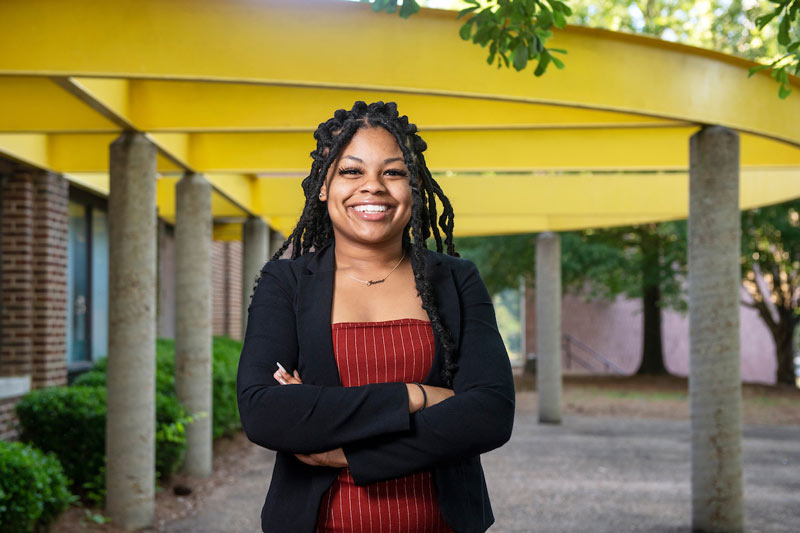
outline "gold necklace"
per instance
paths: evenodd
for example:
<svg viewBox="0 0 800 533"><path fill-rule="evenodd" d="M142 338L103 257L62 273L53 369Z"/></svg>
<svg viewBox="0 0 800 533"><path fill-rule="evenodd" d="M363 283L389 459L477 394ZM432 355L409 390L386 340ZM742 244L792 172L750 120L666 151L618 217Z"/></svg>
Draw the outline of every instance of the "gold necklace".
<svg viewBox="0 0 800 533"><path fill-rule="evenodd" d="M345 273L347 276L363 284L368 287L376 284L383 283L399 266L403 260L405 256L405 251L403 251L401 258L390 272L383 279L375 280L362 280L351 275L347 273Z"/></svg>

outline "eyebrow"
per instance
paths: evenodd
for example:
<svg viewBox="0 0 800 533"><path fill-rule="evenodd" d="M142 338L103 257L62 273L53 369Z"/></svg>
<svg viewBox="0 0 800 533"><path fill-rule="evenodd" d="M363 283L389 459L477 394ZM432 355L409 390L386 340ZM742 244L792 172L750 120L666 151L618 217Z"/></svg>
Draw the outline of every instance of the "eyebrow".
<svg viewBox="0 0 800 533"><path fill-rule="evenodd" d="M403 157L397 157L393 158L389 158L384 160L384 164L387 164L398 161L403 161ZM364 162L363 160L355 156L349 155L347 155L343 158L351 159L359 162L363 164Z"/></svg>

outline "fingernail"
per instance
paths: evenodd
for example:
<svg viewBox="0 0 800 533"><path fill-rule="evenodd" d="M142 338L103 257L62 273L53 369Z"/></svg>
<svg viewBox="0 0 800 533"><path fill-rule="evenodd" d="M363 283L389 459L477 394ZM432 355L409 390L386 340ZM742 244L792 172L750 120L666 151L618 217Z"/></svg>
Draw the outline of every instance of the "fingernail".
<svg viewBox="0 0 800 533"><path fill-rule="evenodd" d="M286 381L281 378L279 378L279 380L282 384L286 385L287 383Z"/></svg>
<svg viewBox="0 0 800 533"><path fill-rule="evenodd" d="M278 362L276 362L277 366L284 372L289 373L287 372L286 372L285 368Z"/></svg>

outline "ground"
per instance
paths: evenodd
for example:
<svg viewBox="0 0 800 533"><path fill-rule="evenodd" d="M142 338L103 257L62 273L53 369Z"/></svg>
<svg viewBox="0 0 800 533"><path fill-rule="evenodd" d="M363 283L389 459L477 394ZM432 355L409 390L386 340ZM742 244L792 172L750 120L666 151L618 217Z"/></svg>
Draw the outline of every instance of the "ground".
<svg viewBox="0 0 800 533"><path fill-rule="evenodd" d="M645 432L658 433L659 428L677 424L674 431L683 431L680 421L688 421L687 379L670 376L648 377L642 376L624 377L565 376L563 394L563 413L566 420L572 416L583 432L599 419L601 426L619 424L628 418ZM205 525L203 531L222 531L221 526L210 526L213 515L207 516L210 509L225 505L228 500L234 506L243 496L236 491L259 491L252 500L263 502L268 480L262 471L253 470L254 463L271 470L270 459L263 450L249 442L240 432L235 437L219 439L215 442L214 474L208 479L199 479L176 475L162 484L156 498L156 527L145 531L195 531L199 522ZM743 388L743 422L747 428L772 427L786 427L788 431L800 428L800 389L746 384ZM88 511L82 508L73 508L62 515L51 530L65 533L92 532L120 533L124 531L109 524L98 525L92 522L92 516L101 519L100 510ZM539 431L528 422L536 412L535 377L519 376L516 383L518 418L532 427L519 426L520 431L532 431L532 439ZM226 521L225 531L253 531L253 520L257 520L259 506L241 527ZM485 466L488 472L492 462L512 460L501 456L505 447L490 455ZM175 487L188 486L193 492L187 496L175 496ZM497 512L505 510L504 500L492 501ZM559 492L539 487L541 493L553 498ZM504 530L499 518L493 530ZM243 476L254 476L253 480L243 483ZM622 425L611 433L620 435ZM519 433L516 424L513 442ZM669 510L661 509L657 513L668 514ZM549 428L540 433L559 431ZM521 509L518 503L508 508ZM507 453L514 453L515 448L509 447ZM677 479L676 488L684 486Z"/></svg>

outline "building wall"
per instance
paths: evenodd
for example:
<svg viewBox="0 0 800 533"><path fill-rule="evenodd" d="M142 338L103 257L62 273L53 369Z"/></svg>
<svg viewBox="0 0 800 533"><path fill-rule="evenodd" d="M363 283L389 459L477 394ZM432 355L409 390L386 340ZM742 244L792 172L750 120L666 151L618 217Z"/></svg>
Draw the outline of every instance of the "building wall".
<svg viewBox="0 0 800 533"><path fill-rule="evenodd" d="M239 340L242 334L241 329L242 260L242 243L238 241L214 241L212 248L212 330L214 335L226 335Z"/></svg>
<svg viewBox="0 0 800 533"><path fill-rule="evenodd" d="M562 334L571 336L623 369L627 373L634 373L640 364L643 336L641 301L618 297L614 302L598 301L584 301L582 296L567 294L562 301ZM771 335L755 310L741 306L740 313L741 372L743 381L774 384L776 371L775 348ZM662 336L665 365L670 373L681 376L689 376L689 315L665 309L662 315ZM535 290L526 290L526 344L528 353L535 352L536 347L535 330ZM563 368L568 372L566 351L562 345ZM589 357L583 349L573 348L580 356ZM572 369L583 370L573 361Z"/></svg>
<svg viewBox="0 0 800 533"><path fill-rule="evenodd" d="M0 227L0 248L2 252L0 272L0 399L0 436L4 439L16 439L15 420L12 408L18 397L6 395L8 380L3 378L29 376L31 389L67 384L66 349L67 250L68 230L67 222L68 182L59 174L14 168L0 175L0 200L2 216Z"/></svg>

